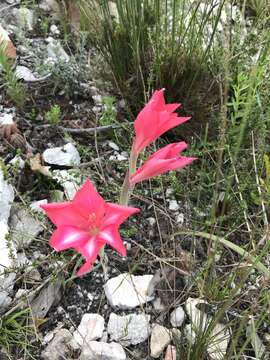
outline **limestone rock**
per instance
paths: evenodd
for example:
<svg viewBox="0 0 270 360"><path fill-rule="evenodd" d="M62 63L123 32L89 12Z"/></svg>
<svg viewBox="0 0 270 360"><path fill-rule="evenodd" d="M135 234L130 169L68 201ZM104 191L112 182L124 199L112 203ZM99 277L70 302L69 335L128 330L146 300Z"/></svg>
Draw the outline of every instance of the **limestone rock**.
<svg viewBox="0 0 270 360"><path fill-rule="evenodd" d="M92 341L86 346L82 349L82 351L81 355L79 359L82 360L127 360L126 355L123 348L120 344L112 342L113 343L106 343L102 342Z"/></svg>
<svg viewBox="0 0 270 360"><path fill-rule="evenodd" d="M109 279L104 286L105 293L109 304L113 307L118 307L122 309L131 309L136 307L149 301L153 300L153 297L148 296L147 292L150 283L154 275L149 275L135 276L128 273L123 273L116 277Z"/></svg>
<svg viewBox="0 0 270 360"><path fill-rule="evenodd" d="M78 328L73 334L74 340L81 346L90 342L91 341L99 339L102 337L104 329L104 319L101 315L93 313L87 313L83 315L81 322Z"/></svg>

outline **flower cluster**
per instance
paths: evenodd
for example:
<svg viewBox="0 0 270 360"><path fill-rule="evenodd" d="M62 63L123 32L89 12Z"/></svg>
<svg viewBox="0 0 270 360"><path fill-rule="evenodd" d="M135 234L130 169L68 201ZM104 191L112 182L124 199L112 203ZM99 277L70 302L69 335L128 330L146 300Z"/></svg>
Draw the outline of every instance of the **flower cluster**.
<svg viewBox="0 0 270 360"><path fill-rule="evenodd" d="M114 248L121 256L126 256L126 250L119 233L119 226L130 216L140 211L136 208L126 206L128 202L128 197L135 184L167 172L181 168L191 163L195 158L181 156L181 152L187 148L187 144L183 142L169 144L151 155L142 166L136 169L136 164L139 154L150 144L167 131L187 121L190 117L180 117L174 112L181 104L165 104L163 89L155 92L150 100L138 115L135 121L135 134L130 157L130 165L123 186L121 197L121 205L108 203L100 196L90 181L86 180L83 186L76 194L73 200L69 202L41 205L50 219L57 227L50 240L50 245L57 251L73 248L83 256L86 261L77 274L82 275L90 270L101 249L107 244Z"/></svg>

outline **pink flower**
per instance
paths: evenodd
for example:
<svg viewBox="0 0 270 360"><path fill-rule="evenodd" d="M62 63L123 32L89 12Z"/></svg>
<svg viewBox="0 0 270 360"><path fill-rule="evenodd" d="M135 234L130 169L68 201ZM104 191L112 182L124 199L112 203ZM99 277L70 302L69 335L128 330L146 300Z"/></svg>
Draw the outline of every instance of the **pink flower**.
<svg viewBox="0 0 270 360"><path fill-rule="evenodd" d="M181 168L189 164L197 158L191 157L183 157L178 154L187 148L187 144L184 142L180 142L178 143L173 143L166 146L154 153L130 178L130 183L133 185L144 180L146 180L164 173Z"/></svg>
<svg viewBox="0 0 270 360"><path fill-rule="evenodd" d="M189 117L180 117L174 112L181 104L165 104L164 95L164 89L161 89L154 92L153 96L151 98L144 108L140 112L137 117L134 124L136 136L134 141L133 146L134 151L138 154L142 150L148 145L154 141L163 134L169 130L185 122L191 118Z"/></svg>
<svg viewBox="0 0 270 360"><path fill-rule="evenodd" d="M50 240L50 244L55 250L60 251L70 248L73 248L83 255L86 260L85 264L79 270L78 275L82 275L90 269L100 250L105 244L109 244L121 255L126 256L126 250L119 233L119 226L130 216L140 211L139 209L105 202L95 189L90 180L86 180L83 186L76 194L73 200L69 202L45 204L41 205L50 219L57 227Z"/></svg>

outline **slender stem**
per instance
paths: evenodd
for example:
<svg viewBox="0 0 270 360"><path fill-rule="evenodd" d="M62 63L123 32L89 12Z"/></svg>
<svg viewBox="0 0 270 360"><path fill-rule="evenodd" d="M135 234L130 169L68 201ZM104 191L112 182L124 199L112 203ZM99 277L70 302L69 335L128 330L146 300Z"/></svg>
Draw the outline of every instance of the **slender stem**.
<svg viewBox="0 0 270 360"><path fill-rule="evenodd" d="M121 192L119 204L127 206L128 204L129 198L134 188L134 185L130 184L130 183L129 179L131 175L135 173L136 169L136 165L138 156L137 152L134 151L134 146L132 146L129 162L129 168L127 172L123 183Z"/></svg>

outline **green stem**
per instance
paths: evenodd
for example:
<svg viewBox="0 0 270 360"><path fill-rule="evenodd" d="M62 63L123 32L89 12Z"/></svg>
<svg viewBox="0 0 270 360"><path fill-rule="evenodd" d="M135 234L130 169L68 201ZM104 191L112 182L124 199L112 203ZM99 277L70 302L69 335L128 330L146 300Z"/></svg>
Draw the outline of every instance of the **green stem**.
<svg viewBox="0 0 270 360"><path fill-rule="evenodd" d="M129 179L131 175L135 173L136 169L136 166L138 155L134 150L134 146L132 146L129 162L129 168L127 172L123 183L121 192L120 197L119 203L122 205L123 205L127 206L129 201L130 196L134 188L134 185L130 184L130 183Z"/></svg>

